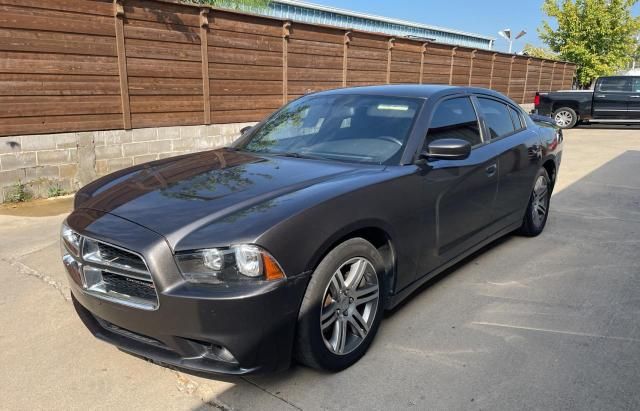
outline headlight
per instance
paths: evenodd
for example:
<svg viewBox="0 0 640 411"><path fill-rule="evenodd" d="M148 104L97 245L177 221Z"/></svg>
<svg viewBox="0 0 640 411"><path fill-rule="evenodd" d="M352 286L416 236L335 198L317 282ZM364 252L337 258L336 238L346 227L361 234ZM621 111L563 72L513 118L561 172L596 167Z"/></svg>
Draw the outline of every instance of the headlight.
<svg viewBox="0 0 640 411"><path fill-rule="evenodd" d="M258 280L271 281L285 278L285 274L277 262L269 253L257 246L251 245L238 245L227 248L218 248L198 250L176 254L176 261L185 279L191 282L217 284L244 281Z"/></svg>
<svg viewBox="0 0 640 411"><path fill-rule="evenodd" d="M61 230L61 240L65 249L76 257L79 255L80 245L80 235L71 229L63 222Z"/></svg>

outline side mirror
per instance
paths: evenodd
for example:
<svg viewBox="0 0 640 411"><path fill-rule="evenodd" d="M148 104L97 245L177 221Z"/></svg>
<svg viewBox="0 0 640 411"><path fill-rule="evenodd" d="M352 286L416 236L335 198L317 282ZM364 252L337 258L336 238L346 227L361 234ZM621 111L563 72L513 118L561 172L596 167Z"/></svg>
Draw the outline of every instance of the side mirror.
<svg viewBox="0 0 640 411"><path fill-rule="evenodd" d="M247 132L253 128L253 126L246 126L244 127L240 130L240 134L243 135Z"/></svg>
<svg viewBox="0 0 640 411"><path fill-rule="evenodd" d="M426 151L422 152L420 158L433 159L461 160L469 157L471 150L471 144L465 140L453 138L446 138L433 141L427 147Z"/></svg>

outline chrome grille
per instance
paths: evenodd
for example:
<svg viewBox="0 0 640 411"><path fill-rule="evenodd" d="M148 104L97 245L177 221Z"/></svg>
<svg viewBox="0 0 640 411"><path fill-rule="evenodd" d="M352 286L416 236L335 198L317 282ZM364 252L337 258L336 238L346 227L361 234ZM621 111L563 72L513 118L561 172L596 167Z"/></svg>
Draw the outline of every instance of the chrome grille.
<svg viewBox="0 0 640 411"><path fill-rule="evenodd" d="M99 252L104 259L116 266L121 266L127 268L132 268L138 271L147 272L147 267L143 260L137 256L129 253L117 248L109 246L105 244L99 243Z"/></svg>
<svg viewBox="0 0 640 411"><path fill-rule="evenodd" d="M105 284L105 291L108 293L113 292L132 297L133 296L147 300L154 300L156 297L156 292L153 283L119 275L106 271L102 271L102 280Z"/></svg>
<svg viewBox="0 0 640 411"><path fill-rule="evenodd" d="M123 248L84 236L80 236L80 257L75 257L73 253L67 252L62 259L76 259L81 274L82 286L86 293L104 299L140 309L155 310L158 306L158 298L153 279L144 259L141 255ZM68 250L68 246L64 247Z"/></svg>
<svg viewBox="0 0 640 411"><path fill-rule="evenodd" d="M83 243L83 259L87 262L115 269L123 270L124 274L150 280L151 278L149 271L142 257L136 254L118 247L88 238L84 238Z"/></svg>

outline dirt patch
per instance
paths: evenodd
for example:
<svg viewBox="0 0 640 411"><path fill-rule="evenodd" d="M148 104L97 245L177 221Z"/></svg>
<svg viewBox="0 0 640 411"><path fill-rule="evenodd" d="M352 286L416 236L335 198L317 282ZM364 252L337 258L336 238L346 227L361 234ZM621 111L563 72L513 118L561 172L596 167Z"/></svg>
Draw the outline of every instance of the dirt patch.
<svg viewBox="0 0 640 411"><path fill-rule="evenodd" d="M0 204L0 215L4 215L24 217L43 217L71 213L73 206L73 195L49 199L39 199L23 203L11 204Z"/></svg>

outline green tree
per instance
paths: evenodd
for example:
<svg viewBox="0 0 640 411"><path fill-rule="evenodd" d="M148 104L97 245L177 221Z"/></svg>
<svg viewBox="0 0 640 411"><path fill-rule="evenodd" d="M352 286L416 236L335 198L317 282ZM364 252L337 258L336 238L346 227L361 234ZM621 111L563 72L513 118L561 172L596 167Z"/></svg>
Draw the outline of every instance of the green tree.
<svg viewBox="0 0 640 411"><path fill-rule="evenodd" d="M638 36L637 39L638 41L636 45L635 50L632 57L632 64L633 68L640 68L640 36Z"/></svg>
<svg viewBox="0 0 640 411"><path fill-rule="evenodd" d="M237 9L248 10L258 8L263 8L267 6L271 2L268 0L185 0L185 2L190 3L210 5L216 7L231 9Z"/></svg>
<svg viewBox="0 0 640 411"><path fill-rule="evenodd" d="M545 20L538 30L541 38L553 52L558 53L560 59L573 62L578 65L577 78L581 85L586 86L599 76L612 74L628 65L637 46L636 36L640 29L640 17L631 15L631 8L639 0L544 0L543 11L550 17L556 19L557 25L555 29Z"/></svg>
<svg viewBox="0 0 640 411"><path fill-rule="evenodd" d="M523 49L523 54L528 56L546 59L554 60L558 60L559 58L558 54L546 48L542 47L537 47L531 44L527 43Z"/></svg>

